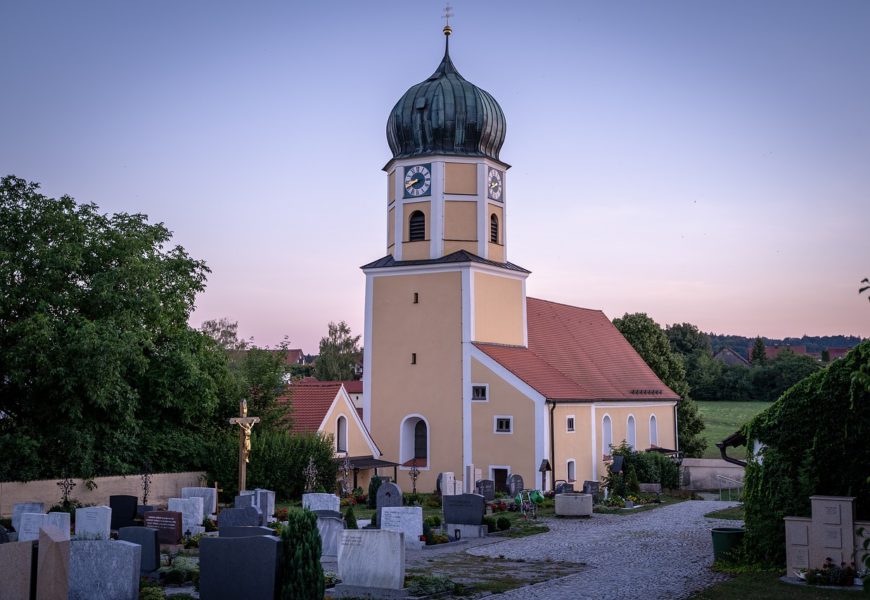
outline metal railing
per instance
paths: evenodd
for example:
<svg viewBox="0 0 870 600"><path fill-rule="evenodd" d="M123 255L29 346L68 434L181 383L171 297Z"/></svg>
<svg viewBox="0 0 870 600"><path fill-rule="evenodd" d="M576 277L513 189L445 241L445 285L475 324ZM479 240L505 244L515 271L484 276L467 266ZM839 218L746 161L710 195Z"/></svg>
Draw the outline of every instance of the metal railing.
<svg viewBox="0 0 870 600"><path fill-rule="evenodd" d="M719 500L725 500L724 494L727 490L727 501L733 501L732 495L736 490L736 499L738 500L742 499L743 481L739 480L716 473L715 478L718 482L719 494Z"/></svg>

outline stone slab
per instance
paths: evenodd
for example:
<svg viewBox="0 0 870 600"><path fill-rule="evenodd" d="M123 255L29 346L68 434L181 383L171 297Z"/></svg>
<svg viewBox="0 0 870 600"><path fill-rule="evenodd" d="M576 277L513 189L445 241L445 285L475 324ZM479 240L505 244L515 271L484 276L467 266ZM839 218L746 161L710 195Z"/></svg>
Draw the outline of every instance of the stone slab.
<svg viewBox="0 0 870 600"><path fill-rule="evenodd" d="M342 518L328 517L318 517L316 522L322 545L321 555L325 557L337 557L342 533L344 530L344 524Z"/></svg>
<svg viewBox="0 0 870 600"><path fill-rule="evenodd" d="M302 507L311 510L327 510L340 511L340 498L334 494L316 493L310 493L302 495Z"/></svg>
<svg viewBox="0 0 870 600"><path fill-rule="evenodd" d="M481 525L485 510L485 501L483 496L475 494L463 494L458 496L446 497L442 499L443 521L449 523L473 525L477 526Z"/></svg>
<svg viewBox="0 0 870 600"><path fill-rule="evenodd" d="M75 534L78 539L101 540L106 540L110 538L111 524L111 509L107 506L97 506L76 509L75 518Z"/></svg>
<svg viewBox="0 0 870 600"><path fill-rule="evenodd" d="M203 499L200 495L188 498L169 498L168 503L168 510L182 513L182 533L185 534L189 531L194 534L194 529L202 527L204 516Z"/></svg>
<svg viewBox="0 0 870 600"><path fill-rule="evenodd" d="M455 495L455 472L443 472L438 475L441 481L440 487L441 495L444 496L450 496Z"/></svg>
<svg viewBox="0 0 870 600"><path fill-rule="evenodd" d="M444 530L447 534L449 536L459 540L474 538L483 538L487 536L488 528L486 525L475 525L451 523L447 523L444 528Z"/></svg>
<svg viewBox="0 0 870 600"><path fill-rule="evenodd" d="M381 512L381 521L379 521L379 527L383 530L404 532L404 537L406 549L412 549L419 550L425 544L419 540L423 533L423 524L422 507L384 507Z"/></svg>
<svg viewBox="0 0 870 600"><path fill-rule="evenodd" d="M264 523L274 521L275 507L275 492L271 490L257 488L255 491L257 499L257 505L263 515Z"/></svg>
<svg viewBox="0 0 870 600"><path fill-rule="evenodd" d="M144 514L144 526L158 530L158 539L160 544L178 544L182 535L182 516L180 512L166 511L151 511Z"/></svg>
<svg viewBox="0 0 870 600"><path fill-rule="evenodd" d="M37 600L69 600L70 547L70 539L64 539L59 530L53 526L47 525L41 529L38 545L37 576Z"/></svg>
<svg viewBox="0 0 870 600"><path fill-rule="evenodd" d="M555 495L555 512L556 516L572 517L591 517L593 513L593 499L591 494L573 493L563 493Z"/></svg>
<svg viewBox="0 0 870 600"><path fill-rule="evenodd" d="M70 544L69 585L69 600L92 600L96 598L103 600L138 600L139 584L142 546L126 541L98 540L73 540Z"/></svg>
<svg viewBox="0 0 870 600"><path fill-rule="evenodd" d="M26 502L22 503L17 503L13 505L12 520L12 527L17 533L19 530L21 516L25 513L45 513L45 507L44 503L38 502Z"/></svg>
<svg viewBox="0 0 870 600"><path fill-rule="evenodd" d="M219 527L218 532L219 537L227 537L231 538L242 537L248 537L266 535L274 535L277 533L272 528L264 526L226 526L224 527Z"/></svg>
<svg viewBox="0 0 870 600"><path fill-rule="evenodd" d="M785 517L786 554L787 572L788 575L793 575L796 570L803 570L809 568L809 541L810 529L812 521L810 518L796 517Z"/></svg>
<svg viewBox="0 0 870 600"><path fill-rule="evenodd" d="M218 527L237 526L261 526L261 514L256 507L250 506L245 508L228 508L221 511L218 516Z"/></svg>
<svg viewBox="0 0 870 600"><path fill-rule="evenodd" d="M856 506L854 497L811 496L812 523L810 529L809 564L810 568L821 568L826 558L830 557L836 565L844 562L849 565L854 559L854 526Z"/></svg>
<svg viewBox="0 0 870 600"><path fill-rule="evenodd" d="M405 552L404 533L384 530L343 530L338 556L338 575L344 585L399 590L403 589L405 573Z"/></svg>
<svg viewBox="0 0 870 600"><path fill-rule="evenodd" d="M36 563L34 559L34 542L10 542L0 545L0 599L19 599L28 600L31 596L31 591L35 591L35 575Z"/></svg>
<svg viewBox="0 0 870 600"><path fill-rule="evenodd" d="M121 528L118 532L121 541L137 544L141 547L140 558L140 573L144 575L153 572L160 568L160 546L157 529L146 527L132 526Z"/></svg>
<svg viewBox="0 0 870 600"><path fill-rule="evenodd" d="M279 577L279 566L281 554L281 540L275 536L253 536L232 538L210 537L202 538L200 542L200 597L209 600L273 600L278 597Z"/></svg>
<svg viewBox="0 0 870 600"><path fill-rule="evenodd" d="M66 512L52 512L47 514L37 513L24 513L20 521L21 531L18 537L18 541L38 541L40 528L49 525L56 527L64 539L70 540L70 514Z"/></svg>
<svg viewBox="0 0 870 600"><path fill-rule="evenodd" d="M109 497L109 506L112 510L111 515L111 529L116 531L122 527L134 526L137 515L138 499L136 496L126 495L113 495Z"/></svg>
<svg viewBox="0 0 870 600"><path fill-rule="evenodd" d="M209 515L217 513L217 492L215 488L205 487L184 487L181 491L181 498L199 497L203 497L203 510Z"/></svg>

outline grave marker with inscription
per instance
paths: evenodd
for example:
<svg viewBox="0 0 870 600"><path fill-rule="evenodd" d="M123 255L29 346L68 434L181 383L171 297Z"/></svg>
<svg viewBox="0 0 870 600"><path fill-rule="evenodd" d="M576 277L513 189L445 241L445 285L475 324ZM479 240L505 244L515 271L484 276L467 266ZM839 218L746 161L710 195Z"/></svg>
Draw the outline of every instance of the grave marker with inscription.
<svg viewBox="0 0 870 600"><path fill-rule="evenodd" d="M810 496L812 518L796 517L785 517L787 575L792 576L796 570L820 569L828 557L836 565L843 563L849 564L856 560L856 550L859 550L859 536L857 532L861 525L855 521L855 497Z"/></svg>
<svg viewBox="0 0 870 600"><path fill-rule="evenodd" d="M145 527L156 529L158 532L158 539L161 544L178 544L182 535L182 514L178 512L166 511L152 511L145 513L144 518Z"/></svg>
<svg viewBox="0 0 870 600"><path fill-rule="evenodd" d="M111 509L107 506L94 506L96 507L77 508L75 515L75 534L78 539L100 540L106 540L110 538L111 524Z"/></svg>
<svg viewBox="0 0 870 600"><path fill-rule="evenodd" d="M12 520L12 527L17 533L19 530L21 516L25 513L45 513L45 504L38 502L26 502L24 503L17 503L13 505Z"/></svg>
<svg viewBox="0 0 870 600"><path fill-rule="evenodd" d="M481 480L476 482L476 487L477 493L483 496L486 501L490 501L494 500L495 496L495 482L492 480Z"/></svg>
<svg viewBox="0 0 870 600"><path fill-rule="evenodd" d="M405 568L405 552L404 533L384 530L343 530L338 555L338 575L342 582L335 588L343 594L366 596L365 592L353 594L354 588L364 588L369 590L400 590L404 588ZM378 597L376 591L368 595Z"/></svg>
<svg viewBox="0 0 870 600"><path fill-rule="evenodd" d="M421 549L424 544L420 539L423 534L423 524L422 507L384 507L381 513L381 521L379 521L379 527L383 530L404 532L405 549Z"/></svg>

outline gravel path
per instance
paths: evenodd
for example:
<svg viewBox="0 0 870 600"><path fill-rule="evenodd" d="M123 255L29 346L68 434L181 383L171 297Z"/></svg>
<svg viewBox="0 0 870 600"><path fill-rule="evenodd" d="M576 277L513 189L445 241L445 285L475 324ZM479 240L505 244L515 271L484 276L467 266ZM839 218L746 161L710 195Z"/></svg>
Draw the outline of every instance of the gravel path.
<svg viewBox="0 0 870 600"><path fill-rule="evenodd" d="M641 598L645 600L686 598L698 590L728 578L711 570L712 556L711 528L718 526L735 526L735 522L703 518L705 513L736 505L736 502L702 501L687 501L678 504L631 515L595 515L590 519L576 520L554 519L546 521L551 528L551 532L527 538L512 539L467 550L472 555L513 559L565 561L587 564L584 569L576 574L510 591L499 597L514 600L582 599L607 600L627 600Z"/></svg>

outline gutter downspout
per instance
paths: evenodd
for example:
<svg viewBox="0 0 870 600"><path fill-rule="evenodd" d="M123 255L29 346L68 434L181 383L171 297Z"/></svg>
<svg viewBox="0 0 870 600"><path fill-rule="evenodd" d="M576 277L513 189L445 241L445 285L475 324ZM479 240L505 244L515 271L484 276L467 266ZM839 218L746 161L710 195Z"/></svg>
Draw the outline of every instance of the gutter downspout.
<svg viewBox="0 0 870 600"><path fill-rule="evenodd" d="M679 424L678 417L678 405L682 398L681 398L674 404L674 413L675 435L675 449L678 453L680 449L679 444L679 437L678 428Z"/></svg>
<svg viewBox="0 0 870 600"><path fill-rule="evenodd" d="M550 406L550 463L553 469L551 479L551 490L555 491L555 449L554 428L554 410L556 406L555 402L548 400L546 401Z"/></svg>

